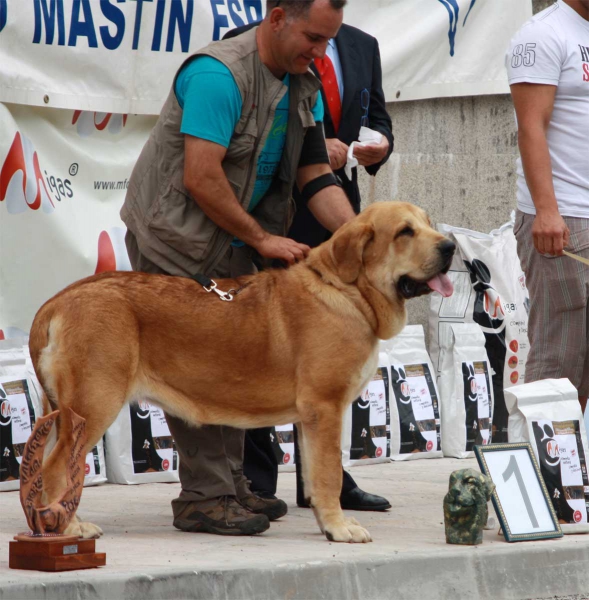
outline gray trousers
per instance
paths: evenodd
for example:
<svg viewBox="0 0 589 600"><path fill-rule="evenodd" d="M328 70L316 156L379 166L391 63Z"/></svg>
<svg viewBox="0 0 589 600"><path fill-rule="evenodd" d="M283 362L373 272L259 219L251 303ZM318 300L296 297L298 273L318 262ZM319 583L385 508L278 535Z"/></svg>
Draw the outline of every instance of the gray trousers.
<svg viewBox="0 0 589 600"><path fill-rule="evenodd" d="M205 425L197 427L166 413L166 419L180 458L179 473L181 488L180 496L172 501L173 512L175 517L184 509L187 502L202 501L226 495L236 496L236 487L243 479L244 430L227 426ZM213 272L205 273L212 278L236 277L255 272L255 267L251 259L251 250L247 247L231 247ZM167 273L140 253L135 236L128 231L125 240L130 261L134 270L148 273L165 274Z"/></svg>

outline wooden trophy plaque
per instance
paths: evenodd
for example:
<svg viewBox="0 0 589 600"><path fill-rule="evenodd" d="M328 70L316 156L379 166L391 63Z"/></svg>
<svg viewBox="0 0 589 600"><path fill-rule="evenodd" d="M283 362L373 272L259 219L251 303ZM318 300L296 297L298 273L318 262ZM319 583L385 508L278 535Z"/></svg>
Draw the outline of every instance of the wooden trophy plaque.
<svg viewBox="0 0 589 600"><path fill-rule="evenodd" d="M74 515L78 506L83 488L85 459L83 452L86 440L85 429L85 420L69 408L63 414L70 419L73 443L67 467L66 477L67 483L65 491L58 499L47 506L41 506L41 497L43 488L42 465L46 440L60 411L55 411L44 417L39 418L25 447L20 468L20 500L31 531L17 534L9 545L9 568L48 571L62 571L97 567L106 565L106 553L95 553L95 539L88 540L63 534Z"/></svg>

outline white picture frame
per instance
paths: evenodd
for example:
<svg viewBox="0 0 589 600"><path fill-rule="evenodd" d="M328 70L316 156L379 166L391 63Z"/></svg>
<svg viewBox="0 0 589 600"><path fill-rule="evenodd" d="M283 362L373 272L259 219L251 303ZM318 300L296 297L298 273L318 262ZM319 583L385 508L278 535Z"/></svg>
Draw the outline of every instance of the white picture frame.
<svg viewBox="0 0 589 600"><path fill-rule="evenodd" d="M476 457L482 472L491 478L496 487L492 496L492 500L506 540L512 542L562 537L563 534L530 443L495 444L474 447Z"/></svg>

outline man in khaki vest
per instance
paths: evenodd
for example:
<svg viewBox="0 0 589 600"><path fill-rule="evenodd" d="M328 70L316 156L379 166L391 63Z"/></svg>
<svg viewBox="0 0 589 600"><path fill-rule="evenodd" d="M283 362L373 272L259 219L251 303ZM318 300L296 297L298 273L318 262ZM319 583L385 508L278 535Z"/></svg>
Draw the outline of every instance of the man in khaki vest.
<svg viewBox="0 0 589 600"><path fill-rule="evenodd" d="M183 276L201 273L211 277L233 277L255 272L254 259L266 260L279 259L290 265L306 256L310 247L285 237L292 217L291 187L296 184L318 221L332 232L355 215L330 166L322 127L323 111L319 82L309 70L312 60L325 54L328 40L336 35L342 23L345 0L268 0L266 17L259 26L237 38L211 44L186 60L176 75L172 89L154 129L134 168L121 216L128 229L126 243L134 270ZM262 499L252 494L243 475L243 430L219 426L191 427L180 419L166 415L180 455L181 495L172 502L175 527L182 530L230 535L249 535L267 530L271 521L286 514L286 504L279 499Z"/></svg>

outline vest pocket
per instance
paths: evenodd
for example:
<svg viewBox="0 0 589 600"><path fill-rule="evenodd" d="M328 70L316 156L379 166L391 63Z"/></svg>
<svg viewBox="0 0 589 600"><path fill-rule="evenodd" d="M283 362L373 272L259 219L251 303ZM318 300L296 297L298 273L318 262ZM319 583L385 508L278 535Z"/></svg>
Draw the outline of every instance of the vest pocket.
<svg viewBox="0 0 589 600"><path fill-rule="evenodd" d="M249 116L241 118L237 125L233 134L224 160L229 160L235 165L242 168L246 168L253 154L258 133L257 122L250 114Z"/></svg>
<svg viewBox="0 0 589 600"><path fill-rule="evenodd" d="M216 225L207 217L194 200L188 195L171 184L159 200L159 205L148 225L148 227L157 238L182 254L190 257L196 261L200 261L205 257L212 238L217 229Z"/></svg>

